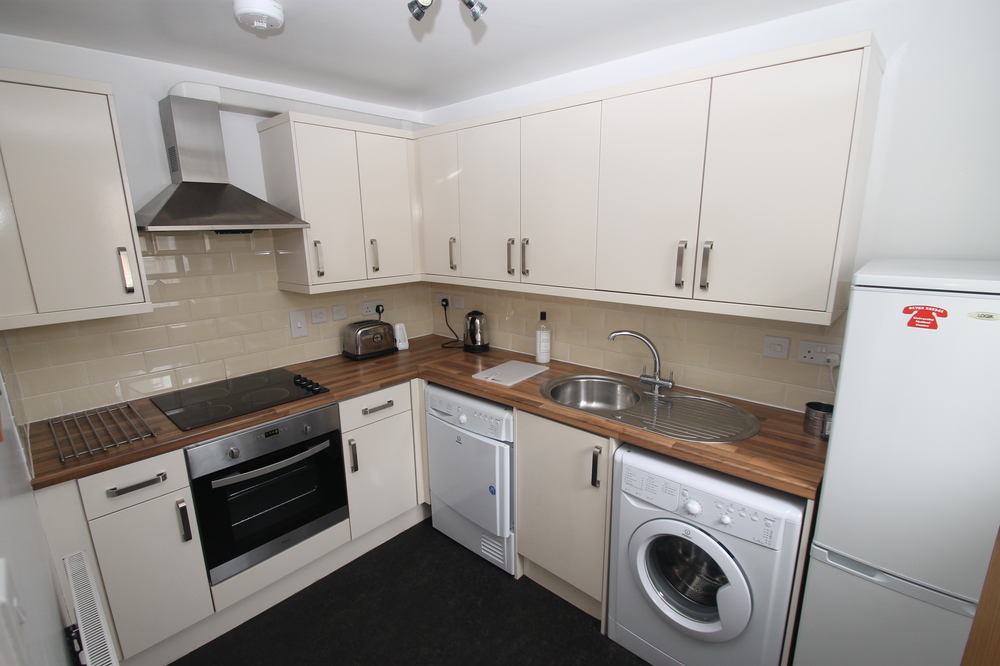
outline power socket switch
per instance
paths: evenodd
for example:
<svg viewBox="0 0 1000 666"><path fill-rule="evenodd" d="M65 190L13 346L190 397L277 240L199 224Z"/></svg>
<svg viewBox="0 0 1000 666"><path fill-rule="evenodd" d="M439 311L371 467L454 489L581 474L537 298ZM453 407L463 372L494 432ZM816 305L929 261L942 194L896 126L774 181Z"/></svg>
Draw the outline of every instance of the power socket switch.
<svg viewBox="0 0 1000 666"><path fill-rule="evenodd" d="M346 305L333 305L332 308L333 321L342 320L347 318L348 314Z"/></svg>
<svg viewBox="0 0 1000 666"><path fill-rule="evenodd" d="M765 336L764 341L763 356L778 359L788 359L789 355L790 339L788 338L772 336Z"/></svg>
<svg viewBox="0 0 1000 666"><path fill-rule="evenodd" d="M328 320L327 317L327 312L325 306L324 307L311 309L311 320L313 324L319 324L324 323Z"/></svg>
<svg viewBox="0 0 1000 666"><path fill-rule="evenodd" d="M443 293L434 293L434 305L439 307L443 305L443 301L447 298L449 307L454 305L449 294Z"/></svg>
<svg viewBox="0 0 1000 666"><path fill-rule="evenodd" d="M451 302L451 306L457 309L464 309L464 296L460 295L453 295Z"/></svg>
<svg viewBox="0 0 1000 666"><path fill-rule="evenodd" d="M294 311L290 313L290 322L292 339L306 337L308 334L305 311Z"/></svg>
<svg viewBox="0 0 1000 666"><path fill-rule="evenodd" d="M835 354L842 357L842 345L807 341L800 341L797 360L806 363L820 365L828 365L828 355Z"/></svg>
<svg viewBox="0 0 1000 666"><path fill-rule="evenodd" d="M383 300L375 300L371 301L367 301L362 303L362 316L375 316L377 313L376 307L380 305L384 306Z"/></svg>

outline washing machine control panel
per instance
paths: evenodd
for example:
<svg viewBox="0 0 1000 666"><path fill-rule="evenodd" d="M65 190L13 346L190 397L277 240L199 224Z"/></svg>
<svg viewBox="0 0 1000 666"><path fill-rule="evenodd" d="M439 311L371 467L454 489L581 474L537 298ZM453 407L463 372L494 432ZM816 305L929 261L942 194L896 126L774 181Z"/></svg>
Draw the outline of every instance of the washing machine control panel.
<svg viewBox="0 0 1000 666"><path fill-rule="evenodd" d="M723 498L625 464L622 473L622 491L652 504L660 508L677 514L680 519L710 528L756 543L774 550L780 550L783 523L782 519L755 508Z"/></svg>

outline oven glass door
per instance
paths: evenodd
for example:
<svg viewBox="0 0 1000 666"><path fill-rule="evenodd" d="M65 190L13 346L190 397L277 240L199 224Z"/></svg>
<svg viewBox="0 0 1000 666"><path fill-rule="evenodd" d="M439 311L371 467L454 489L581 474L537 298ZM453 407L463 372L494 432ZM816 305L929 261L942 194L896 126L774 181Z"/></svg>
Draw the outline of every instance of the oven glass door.
<svg viewBox="0 0 1000 666"><path fill-rule="evenodd" d="M213 585L348 518L346 484L340 433L335 431L282 449L192 481L196 512L210 579Z"/></svg>

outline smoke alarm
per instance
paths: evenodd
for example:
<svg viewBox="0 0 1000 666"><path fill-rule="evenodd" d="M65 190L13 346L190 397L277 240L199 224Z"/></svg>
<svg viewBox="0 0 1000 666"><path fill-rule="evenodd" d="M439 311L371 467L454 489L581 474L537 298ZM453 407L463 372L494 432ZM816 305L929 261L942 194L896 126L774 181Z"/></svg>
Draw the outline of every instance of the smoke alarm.
<svg viewBox="0 0 1000 666"><path fill-rule="evenodd" d="M234 0L234 13L238 22L245 26L259 30L276 30L282 28L284 21L283 5L274 0Z"/></svg>

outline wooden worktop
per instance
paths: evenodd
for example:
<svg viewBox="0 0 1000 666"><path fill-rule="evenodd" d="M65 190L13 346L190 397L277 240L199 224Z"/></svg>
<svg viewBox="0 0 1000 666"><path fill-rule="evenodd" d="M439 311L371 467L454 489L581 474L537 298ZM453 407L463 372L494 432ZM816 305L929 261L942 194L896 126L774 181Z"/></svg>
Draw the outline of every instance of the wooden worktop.
<svg viewBox="0 0 1000 666"><path fill-rule="evenodd" d="M680 441L555 404L542 397L539 389L546 380L570 374L610 374L560 361L552 361L547 371L509 387L474 379L470 376L509 360L533 361L533 357L501 350L478 354L440 347L446 338L430 336L412 339L409 349L385 357L355 362L339 355L291 366L287 369L304 375L328 388L329 392L187 432L180 431L148 398L131 402L155 434L154 438L60 462L47 422L31 424L31 450L35 474L32 484L35 490L107 470L319 406L419 378L507 405L592 432L610 437L803 497L815 500L826 456L826 441L803 433L801 413L728 398L724 400L745 408L760 420L760 434L738 443L711 444Z"/></svg>

